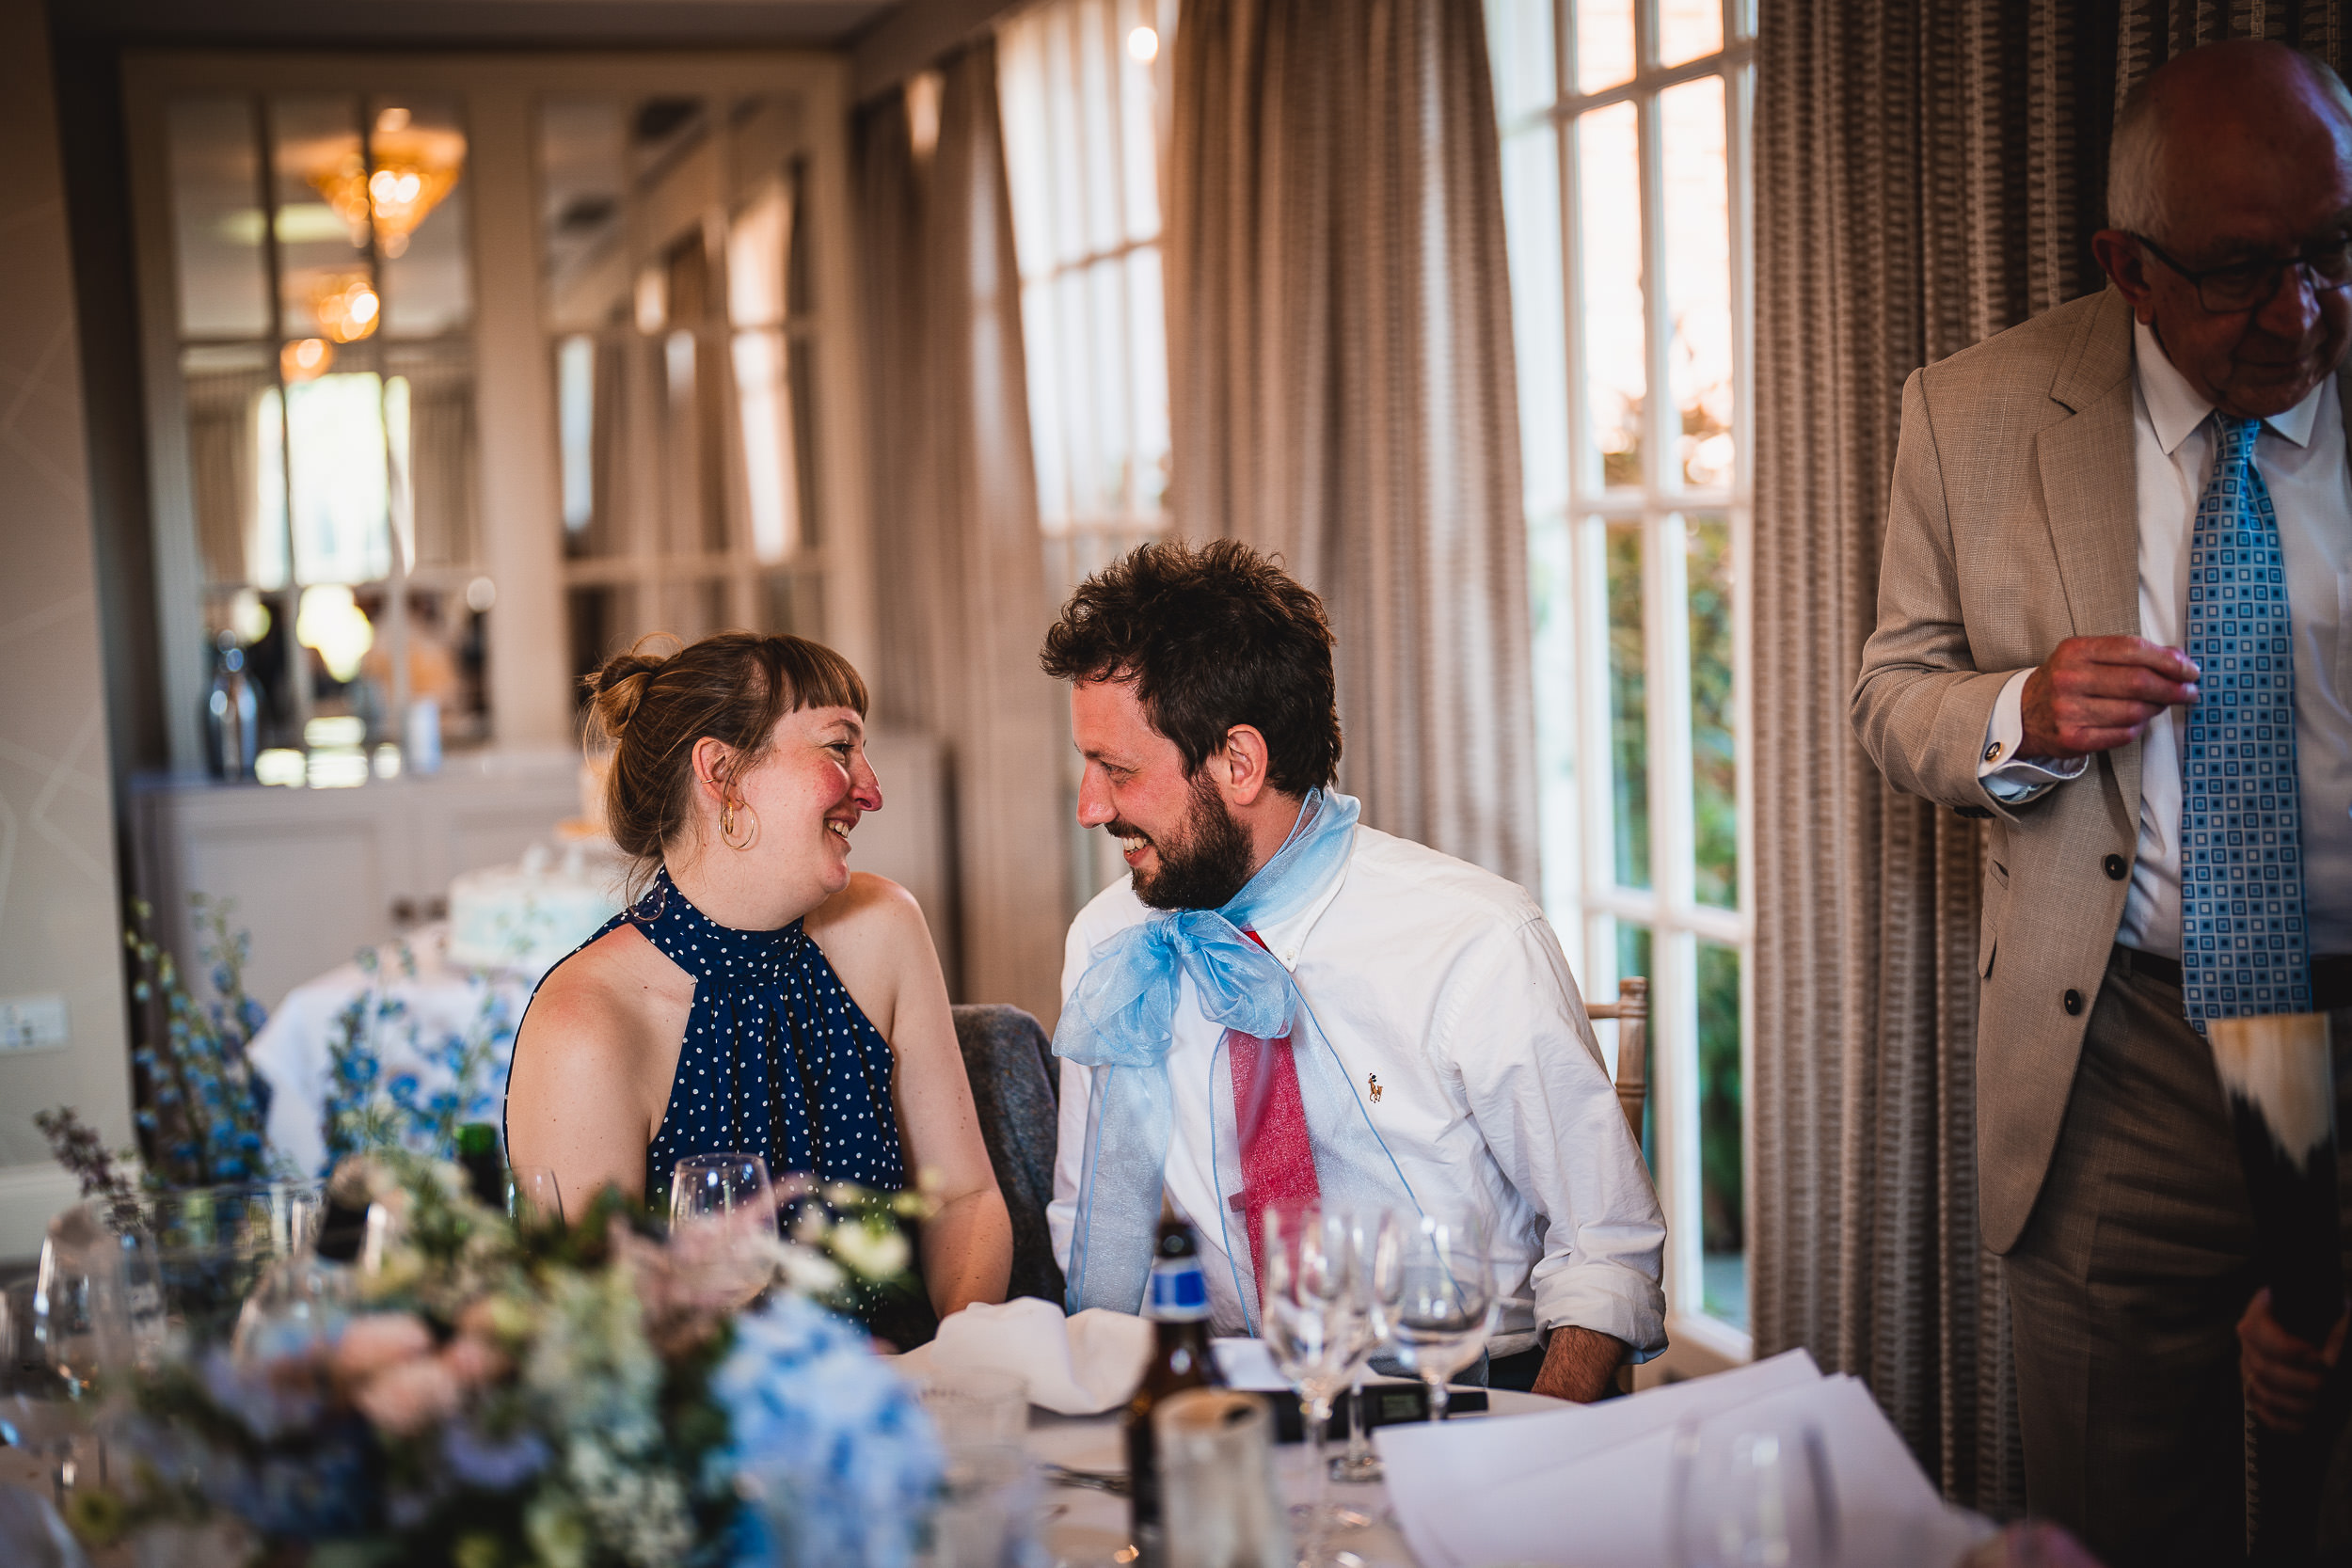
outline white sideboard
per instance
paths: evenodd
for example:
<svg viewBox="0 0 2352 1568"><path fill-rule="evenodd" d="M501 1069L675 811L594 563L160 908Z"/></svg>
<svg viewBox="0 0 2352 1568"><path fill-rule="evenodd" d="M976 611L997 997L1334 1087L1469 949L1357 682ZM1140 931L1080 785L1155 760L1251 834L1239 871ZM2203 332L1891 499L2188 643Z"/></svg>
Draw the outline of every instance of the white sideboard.
<svg viewBox="0 0 2352 1568"><path fill-rule="evenodd" d="M465 871L516 861L532 844L551 841L557 822L579 815L578 753L550 750L453 755L436 777L406 776L343 788L294 788L167 778L135 781L131 800L135 887L152 906L167 946L191 967L197 962L189 895L235 900L233 923L252 935L247 989L272 1010L292 988L441 912L450 880ZM942 924L949 883L942 761L938 744L920 735L876 732L867 752L884 784L885 809L863 821L855 832L853 865L905 884L922 905L944 956L952 951L952 935Z"/></svg>

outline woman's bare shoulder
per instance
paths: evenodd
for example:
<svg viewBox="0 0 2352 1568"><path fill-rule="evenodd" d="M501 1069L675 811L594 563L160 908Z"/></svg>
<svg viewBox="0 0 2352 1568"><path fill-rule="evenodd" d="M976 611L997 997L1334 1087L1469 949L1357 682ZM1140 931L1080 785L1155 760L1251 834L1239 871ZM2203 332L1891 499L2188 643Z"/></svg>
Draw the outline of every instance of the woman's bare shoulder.
<svg viewBox="0 0 2352 1568"><path fill-rule="evenodd" d="M836 945L849 946L902 940L919 933L928 943L928 926L917 900L903 886L876 874L853 872L849 884L806 917L804 929L833 958Z"/></svg>
<svg viewBox="0 0 2352 1568"><path fill-rule="evenodd" d="M547 975L532 997L522 1029L532 1035L559 1029L565 1038L595 1049L632 1052L644 1041L656 1013L691 1005L692 979L661 956L634 927L623 924L570 957Z"/></svg>

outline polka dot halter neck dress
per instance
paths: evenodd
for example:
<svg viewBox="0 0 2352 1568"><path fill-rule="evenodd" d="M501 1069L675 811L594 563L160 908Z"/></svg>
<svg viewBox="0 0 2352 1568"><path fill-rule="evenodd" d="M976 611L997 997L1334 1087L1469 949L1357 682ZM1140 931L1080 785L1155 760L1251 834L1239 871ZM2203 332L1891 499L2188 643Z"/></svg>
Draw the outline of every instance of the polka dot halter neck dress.
<svg viewBox="0 0 2352 1568"><path fill-rule="evenodd" d="M658 1210L666 1208L673 1169L679 1160L695 1154L739 1151L760 1154L773 1175L802 1171L882 1191L899 1191L909 1184L890 1095L894 1060L891 1047L849 994L831 964L800 922L771 931L738 930L715 924L677 890L664 868L640 901L599 929L590 943L627 922L695 980L694 994L664 1116L646 1154L645 1198Z"/></svg>

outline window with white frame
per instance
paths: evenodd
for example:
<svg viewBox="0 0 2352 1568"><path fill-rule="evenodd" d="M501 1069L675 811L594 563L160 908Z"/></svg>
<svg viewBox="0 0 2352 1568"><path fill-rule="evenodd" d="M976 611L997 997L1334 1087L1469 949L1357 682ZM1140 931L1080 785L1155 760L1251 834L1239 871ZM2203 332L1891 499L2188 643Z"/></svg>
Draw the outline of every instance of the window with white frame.
<svg viewBox="0 0 2352 1568"><path fill-rule="evenodd" d="M1158 0L1047 0L1007 22L998 31L999 95L1020 274L1027 384L1048 602L1057 607L1084 577L1164 531L1168 476L1169 427L1160 239L1160 78L1174 8ZM1072 896L1079 903L1125 871L1109 839L1088 833L1073 843ZM1066 783L1073 822L1077 775L1073 759Z"/></svg>
<svg viewBox="0 0 2352 1568"><path fill-rule="evenodd" d="M1754 24L1748 0L1487 0L1511 261L1536 664L1546 906L1591 996L1608 998L1625 975L1649 978L1652 1096L1644 1143L1670 1221L1666 1291L1682 1337L1731 1356L1747 1354L1744 1092L1750 914L1745 563L1749 558L1748 127Z"/></svg>

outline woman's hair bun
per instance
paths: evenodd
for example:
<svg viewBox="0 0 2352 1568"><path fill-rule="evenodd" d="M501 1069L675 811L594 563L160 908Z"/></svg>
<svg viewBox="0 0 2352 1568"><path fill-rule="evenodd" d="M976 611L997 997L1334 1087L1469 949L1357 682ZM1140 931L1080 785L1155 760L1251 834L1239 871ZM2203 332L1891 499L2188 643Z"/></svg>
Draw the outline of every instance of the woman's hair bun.
<svg viewBox="0 0 2352 1568"><path fill-rule="evenodd" d="M596 718L604 734L616 739L625 732L656 674L673 657L667 653L651 655L633 650L615 656L588 677Z"/></svg>

